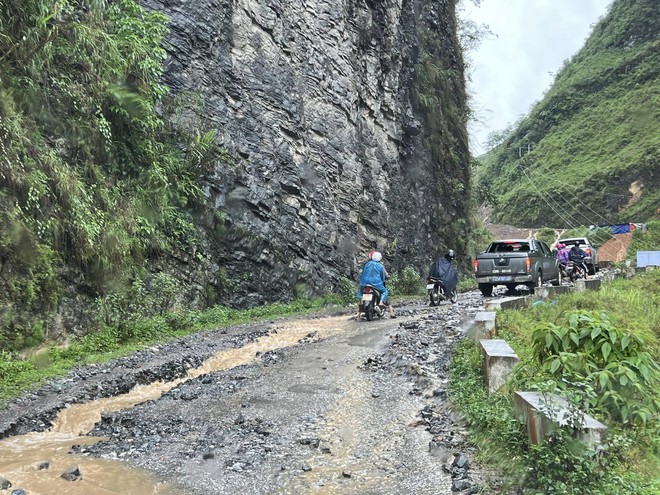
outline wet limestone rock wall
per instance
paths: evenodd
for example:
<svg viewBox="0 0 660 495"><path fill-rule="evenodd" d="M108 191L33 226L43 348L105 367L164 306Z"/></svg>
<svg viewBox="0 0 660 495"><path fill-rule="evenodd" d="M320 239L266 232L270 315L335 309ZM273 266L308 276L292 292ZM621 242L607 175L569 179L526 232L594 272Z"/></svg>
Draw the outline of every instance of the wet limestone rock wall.
<svg viewBox="0 0 660 495"><path fill-rule="evenodd" d="M356 278L370 248L383 249L391 272L411 264L424 272L436 249L451 247L460 251L467 232L468 161L462 60L456 37L454 0L197 0L147 0L146 7L163 11L171 20L165 79L178 103L170 116L178 125L218 130L218 140L232 155L231 163L219 167L206 180L208 193L218 211L208 249L213 266L204 275L223 301L238 305L251 305L276 300L290 300L297 292L318 293L343 277Z"/></svg>

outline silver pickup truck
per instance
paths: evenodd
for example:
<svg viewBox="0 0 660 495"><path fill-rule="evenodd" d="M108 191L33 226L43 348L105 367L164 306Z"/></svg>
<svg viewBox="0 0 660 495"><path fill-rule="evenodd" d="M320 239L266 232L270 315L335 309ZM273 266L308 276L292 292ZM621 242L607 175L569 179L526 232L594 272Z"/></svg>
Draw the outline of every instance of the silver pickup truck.
<svg viewBox="0 0 660 495"><path fill-rule="evenodd" d="M553 285L561 285L561 275L556 258L544 242L533 239L513 239L509 240L500 240L490 243L486 250L478 254L474 263L474 270L479 289L484 296L492 296L493 286L504 285L510 290L514 290L517 285L525 285L531 289L539 287L546 281L552 281Z"/></svg>

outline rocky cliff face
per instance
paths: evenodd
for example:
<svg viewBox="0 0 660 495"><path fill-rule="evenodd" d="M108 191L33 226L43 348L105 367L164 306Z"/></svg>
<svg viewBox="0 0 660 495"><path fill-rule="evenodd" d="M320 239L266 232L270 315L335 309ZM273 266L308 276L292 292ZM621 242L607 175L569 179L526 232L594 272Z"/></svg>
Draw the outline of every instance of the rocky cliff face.
<svg viewBox="0 0 660 495"><path fill-rule="evenodd" d="M285 0L148 0L147 7L165 12L171 19L166 80L179 104L170 117L179 125L218 129L218 139L233 158L207 179L208 192L219 212L209 250L214 264L207 274L224 300L243 305L249 294L254 302L291 299L297 291L318 292L344 276L356 278L370 248L384 250L386 265L394 271L409 264L425 270L436 250L452 247L461 253L467 233L468 160L463 65L456 35L454 0L307 0L292 2Z"/></svg>

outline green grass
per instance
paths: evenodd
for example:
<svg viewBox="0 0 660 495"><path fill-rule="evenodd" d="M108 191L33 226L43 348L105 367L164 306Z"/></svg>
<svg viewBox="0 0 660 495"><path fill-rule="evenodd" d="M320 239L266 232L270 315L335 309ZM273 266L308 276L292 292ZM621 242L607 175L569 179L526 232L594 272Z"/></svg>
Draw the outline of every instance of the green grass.
<svg viewBox="0 0 660 495"><path fill-rule="evenodd" d="M633 232L633 239L626 258L635 259L637 251L660 251L660 220L654 220L656 221L649 222L645 231L638 229Z"/></svg>
<svg viewBox="0 0 660 495"><path fill-rule="evenodd" d="M525 387L546 389L550 383L533 380L549 377L541 373L543 364L536 361L532 340L534 330L545 324L565 325L567 315L574 311L606 312L614 325L621 330L630 331L644 339L643 350L649 352L657 365L660 354L660 294L657 289L660 283L660 270L642 274L631 280L617 280L604 285L599 292L573 293L561 296L549 302L522 310L499 310L497 317L498 338L506 340L517 353L521 363L513 378L500 394L488 395L484 388L478 343L467 338L458 346L450 371L450 397L470 427L470 439L479 447L478 454L481 461L495 466L504 472L515 487L523 483L530 494L583 495L641 494L648 495L660 493L660 447L657 417L643 427L610 421L598 416L609 425L608 450L598 455L574 442L569 435L560 433L553 440L554 444L535 447L528 444L523 426L514 418L511 394L516 382Z"/></svg>

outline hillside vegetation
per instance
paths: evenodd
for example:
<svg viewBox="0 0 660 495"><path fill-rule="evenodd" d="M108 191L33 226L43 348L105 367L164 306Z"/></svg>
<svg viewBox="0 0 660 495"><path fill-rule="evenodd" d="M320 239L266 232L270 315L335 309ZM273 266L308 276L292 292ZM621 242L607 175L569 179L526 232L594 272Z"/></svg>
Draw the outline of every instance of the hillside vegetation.
<svg viewBox="0 0 660 495"><path fill-rule="evenodd" d="M614 0L606 17L597 23L584 46L558 73L552 87L526 117L511 130L501 134L499 145L481 159L482 165L478 168L477 191L480 200L492 206L493 220L516 225L566 227L614 222L643 222L654 218L660 201L660 94L657 87L660 76L660 12L656 0Z"/></svg>
<svg viewBox="0 0 660 495"><path fill-rule="evenodd" d="M125 323L127 314L145 304L168 306L168 301L148 300L151 292L167 299L178 293L176 280L163 273L145 284L147 263L169 253L194 251L198 238L195 215L203 207L204 198L199 179L205 168L214 166L212 140L208 135L188 136L174 135L156 110L168 90L160 82L165 51L160 47L168 19L158 12L147 12L132 0L83 2L30 0L18 2L0 1L0 349L14 349L37 343L62 324L64 295L68 295L72 310L101 316L108 323ZM98 312L89 305L95 299L102 306ZM76 300L82 290L87 299Z"/></svg>
<svg viewBox="0 0 660 495"><path fill-rule="evenodd" d="M497 336L511 345L520 360L500 393L489 393L483 385L481 357L478 340L466 338L458 345L450 372L450 397L470 427L471 439L479 447L478 458L503 470L511 485L528 493L552 495L655 495L660 491L659 458L660 364L660 319L658 286L660 271L654 270L629 279L623 278L604 283L600 291L573 292L546 302L540 301L525 309L499 311L497 315ZM574 440L572 426L553 430L542 444L529 444L526 426L515 415L513 392L523 390L559 394L575 407L593 416L608 426L607 443L592 445Z"/></svg>

